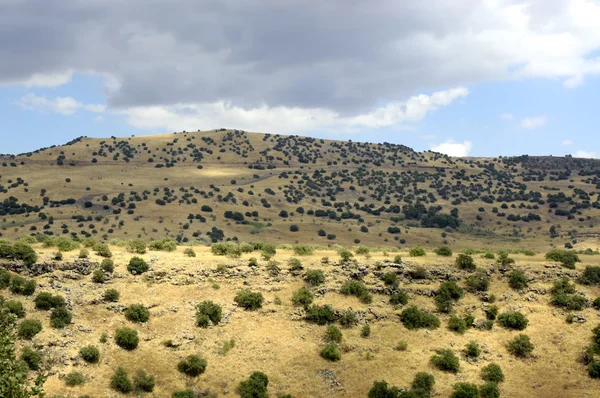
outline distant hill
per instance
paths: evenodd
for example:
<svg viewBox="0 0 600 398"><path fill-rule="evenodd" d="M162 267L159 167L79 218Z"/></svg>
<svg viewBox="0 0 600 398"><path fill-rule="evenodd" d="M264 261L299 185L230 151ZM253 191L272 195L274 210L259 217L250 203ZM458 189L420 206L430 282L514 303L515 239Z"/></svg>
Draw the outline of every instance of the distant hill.
<svg viewBox="0 0 600 398"><path fill-rule="evenodd" d="M374 144L219 129L205 132L188 132L140 137L96 139L81 137L66 144L19 155L0 155L0 232L3 237L12 238L33 234L87 236L108 240L141 237L148 240L170 236L181 242L207 242L234 239L246 241L381 246L438 246L446 243L460 247L501 247L514 246L544 249L552 245L573 245L581 249L598 247L600 232L600 161L567 157L542 157L454 158L434 152L417 152L406 146L386 143Z"/></svg>

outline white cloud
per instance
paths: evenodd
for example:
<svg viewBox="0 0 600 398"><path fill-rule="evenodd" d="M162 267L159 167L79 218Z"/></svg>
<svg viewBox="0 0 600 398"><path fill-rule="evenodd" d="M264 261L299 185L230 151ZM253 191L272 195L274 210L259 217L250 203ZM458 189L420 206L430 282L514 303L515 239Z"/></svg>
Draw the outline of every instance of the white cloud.
<svg viewBox="0 0 600 398"><path fill-rule="evenodd" d="M543 127L546 123L546 121L547 121L545 116L537 116L535 117L527 117L521 120L520 125L521 128L527 129L531 130L536 129Z"/></svg>
<svg viewBox="0 0 600 398"><path fill-rule="evenodd" d="M569 139L562 141L561 145L564 146L569 146L573 144L572 140L567 140Z"/></svg>
<svg viewBox="0 0 600 398"><path fill-rule="evenodd" d="M105 109L105 105L95 104L84 104L71 97L57 97L54 99L48 99L48 98L29 93L21 97L16 103L19 106L24 109L42 112L50 112L59 113L65 115L71 115L80 110L85 110L90 112L99 113L103 112Z"/></svg>
<svg viewBox="0 0 600 398"><path fill-rule="evenodd" d="M583 75L579 74L574 76L573 76L564 81L563 84L566 88L575 88L583 84L584 80Z"/></svg>
<svg viewBox="0 0 600 398"><path fill-rule="evenodd" d="M499 116L503 119L506 120L511 120L515 117L510 113L503 113Z"/></svg>
<svg viewBox="0 0 600 398"><path fill-rule="evenodd" d="M589 151L579 150L575 152L573 156L577 158L597 158L596 153L597 152Z"/></svg>
<svg viewBox="0 0 600 398"><path fill-rule="evenodd" d="M456 157L463 157L468 156L472 148L472 143L469 141L465 141L462 143L457 143L452 140L448 140L443 143L436 145L430 146L432 151L441 153Z"/></svg>
<svg viewBox="0 0 600 398"><path fill-rule="evenodd" d="M62 73L46 74L36 73L31 76L23 82L23 85L27 87L42 87L53 88L58 87L67 83L71 81L72 75L72 71L67 71Z"/></svg>
<svg viewBox="0 0 600 398"><path fill-rule="evenodd" d="M343 116L331 110L320 108L309 109L296 107L271 107L265 106L249 109L237 107L223 101L201 104L179 104L171 106L153 106L129 108L119 112L126 115L129 124L138 128L161 128L171 131L205 129L217 127L230 127L253 131L290 133L314 130L335 130L349 132L364 128L374 128L394 126L396 128L409 128L402 123L412 123L421 121L426 115L442 106L449 106L453 101L468 96L468 89L460 87L448 90L436 92L429 96L424 94L411 97L406 102L394 102L367 113L354 116Z"/></svg>

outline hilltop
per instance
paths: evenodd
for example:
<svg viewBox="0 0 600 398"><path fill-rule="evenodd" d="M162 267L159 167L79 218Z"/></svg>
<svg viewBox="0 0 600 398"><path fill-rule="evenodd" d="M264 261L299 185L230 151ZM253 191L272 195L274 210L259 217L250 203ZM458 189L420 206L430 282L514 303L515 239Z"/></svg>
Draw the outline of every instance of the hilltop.
<svg viewBox="0 0 600 398"><path fill-rule="evenodd" d="M543 251L554 245L574 245L577 249L597 248L600 216L600 160L548 157L454 158L434 152L417 152L406 146L387 143L375 144L220 129L136 137L100 139L81 137L65 144L18 155L0 156L0 233L7 239L31 234L68 235L78 239L89 237L110 241L139 237L148 240L171 237L182 243L210 243L223 240L258 241L277 243L301 242L325 246L335 244L347 246L359 244L375 247L438 246L442 244L473 248L515 246Z"/></svg>

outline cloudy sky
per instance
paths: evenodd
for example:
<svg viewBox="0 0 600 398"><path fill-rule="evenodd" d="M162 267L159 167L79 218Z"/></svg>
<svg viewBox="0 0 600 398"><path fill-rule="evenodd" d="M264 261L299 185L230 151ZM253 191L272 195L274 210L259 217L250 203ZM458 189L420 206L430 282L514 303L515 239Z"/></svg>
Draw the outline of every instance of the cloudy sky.
<svg viewBox="0 0 600 398"><path fill-rule="evenodd" d="M570 154L582 157L600 157L599 99L600 93L600 0L201 0L0 0L0 153L17 153L64 142L81 135L96 137L123 136L226 127L265 132L307 135L327 138L401 143L419 150L434 150L458 156Z"/></svg>

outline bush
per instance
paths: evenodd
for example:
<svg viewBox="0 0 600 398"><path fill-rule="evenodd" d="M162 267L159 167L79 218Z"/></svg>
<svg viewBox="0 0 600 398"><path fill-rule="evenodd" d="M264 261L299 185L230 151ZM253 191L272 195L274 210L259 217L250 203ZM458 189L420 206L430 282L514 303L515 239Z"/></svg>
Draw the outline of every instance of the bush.
<svg viewBox="0 0 600 398"><path fill-rule="evenodd" d="M103 284L106 280L106 277L103 271L99 269L95 269L92 275L92 281L95 283Z"/></svg>
<svg viewBox="0 0 600 398"><path fill-rule="evenodd" d="M30 296L34 293L36 288L36 284L34 280L27 280L24 278L16 276L11 281L10 291L15 294L18 294L26 296Z"/></svg>
<svg viewBox="0 0 600 398"><path fill-rule="evenodd" d="M177 366L178 371L192 377L196 377L205 372L207 365L207 361L203 358L198 355L193 354L188 356L184 359L179 362Z"/></svg>
<svg viewBox="0 0 600 398"><path fill-rule="evenodd" d="M474 292L484 292L488 290L490 282L490 280L484 271L480 271L475 274L468 277L465 282L469 291Z"/></svg>
<svg viewBox="0 0 600 398"><path fill-rule="evenodd" d="M588 364L588 373L590 377L596 379L600 378L600 361L593 361Z"/></svg>
<svg viewBox="0 0 600 398"><path fill-rule="evenodd" d="M428 279L429 275L427 270L424 267L418 266L414 268L415 269L409 271L410 273L411 278L418 280Z"/></svg>
<svg viewBox="0 0 600 398"><path fill-rule="evenodd" d="M453 254L452 250L447 246L443 246L441 247L440 247L434 251L437 255L447 257L451 257Z"/></svg>
<svg viewBox="0 0 600 398"><path fill-rule="evenodd" d="M184 255L186 255L188 257L196 257L196 254L194 250L190 247L189 247L184 250Z"/></svg>
<svg viewBox="0 0 600 398"><path fill-rule="evenodd" d="M103 259L100 266L103 271L109 273L113 273L114 271L114 262L112 259L106 258L104 259Z"/></svg>
<svg viewBox="0 0 600 398"><path fill-rule="evenodd" d="M20 359L26 363L29 369L34 370L39 370L39 366L41 361L41 355L39 351L35 350L30 347L24 347L22 350Z"/></svg>
<svg viewBox="0 0 600 398"><path fill-rule="evenodd" d="M581 261L578 256L574 251L563 250L559 249L553 249L545 255L546 259L553 261L559 262L565 267L570 269L574 269L576 263Z"/></svg>
<svg viewBox="0 0 600 398"><path fill-rule="evenodd" d="M149 267L148 265L142 258L138 257L132 257L129 262L127 268L127 269L131 274L136 275L141 274L147 271L148 271Z"/></svg>
<svg viewBox="0 0 600 398"><path fill-rule="evenodd" d="M389 300L390 304L395 305L406 305L408 302L408 296L403 290L399 290L391 295Z"/></svg>
<svg viewBox="0 0 600 398"><path fill-rule="evenodd" d="M396 284L398 279L398 277L396 273L392 272L385 272L387 273L383 274L382 279L385 284L386 285L390 286Z"/></svg>
<svg viewBox="0 0 600 398"><path fill-rule="evenodd" d="M148 322L150 314L147 308L141 304L133 304L128 307L124 312L125 318L131 322L140 323Z"/></svg>
<svg viewBox="0 0 600 398"><path fill-rule="evenodd" d="M253 372L248 380L240 382L240 384L238 388L238 392L241 398L267 398L268 396L267 392L268 380L268 376L261 372Z"/></svg>
<svg viewBox="0 0 600 398"><path fill-rule="evenodd" d="M52 327L57 329L61 329L67 326L71 323L72 318L72 314L68 311L66 307L58 307L53 309L50 315L50 323Z"/></svg>
<svg viewBox="0 0 600 398"><path fill-rule="evenodd" d="M514 289L519 290L520 290L528 286L528 282L527 278L522 270L515 270L510 273L509 278L509 286Z"/></svg>
<svg viewBox="0 0 600 398"><path fill-rule="evenodd" d="M339 318L339 322L342 327L349 328L355 326L358 322L356 315L356 313L350 309L348 309L341 314Z"/></svg>
<svg viewBox="0 0 600 398"><path fill-rule="evenodd" d="M263 295L259 292L253 292L248 289L244 289L246 290L239 291L236 295L234 299L235 302L242 307L248 310L252 310L256 309L261 308L264 300Z"/></svg>
<svg viewBox="0 0 600 398"><path fill-rule="evenodd" d="M352 252L351 252L348 250L343 248L339 250L338 249L338 253L341 258L342 262L348 262L353 256Z"/></svg>
<svg viewBox="0 0 600 398"><path fill-rule="evenodd" d="M81 259L87 259L89 256L89 251L87 249L83 248L84 249L81 249L78 255L78 258Z"/></svg>
<svg viewBox="0 0 600 398"><path fill-rule="evenodd" d="M353 295L359 298L362 303L368 304L372 302L372 295L368 291L366 287L363 282L357 281L355 280L345 281L340 290L340 293L344 295Z"/></svg>
<svg viewBox="0 0 600 398"><path fill-rule="evenodd" d="M418 247L411 248L409 251L409 256L414 257L426 256L426 251L422 247L416 246Z"/></svg>
<svg viewBox="0 0 600 398"><path fill-rule="evenodd" d="M36 335L42 331L42 323L38 320L26 319L21 321L18 327L17 336L26 340L30 340Z"/></svg>
<svg viewBox="0 0 600 398"><path fill-rule="evenodd" d="M341 353L338 347L335 343L327 343L322 349L320 353L321 357L329 361L339 361L341 358Z"/></svg>
<svg viewBox="0 0 600 398"><path fill-rule="evenodd" d="M197 326L204 327L208 327L210 322L214 325L218 325L222 318L222 309L220 305L216 304L211 301L203 301L196 306L196 322Z"/></svg>
<svg viewBox="0 0 600 398"><path fill-rule="evenodd" d="M482 368L481 376L484 381L498 383L504 381L504 375L499 365L495 364L496 363L492 363Z"/></svg>
<svg viewBox="0 0 600 398"><path fill-rule="evenodd" d="M79 350L79 353L84 361L88 362L89 363L98 363L100 358L100 354L99 349L94 346L91 345L83 347Z"/></svg>
<svg viewBox="0 0 600 398"><path fill-rule="evenodd" d="M196 398L196 395L194 391L190 389L186 389L188 390L182 390L173 392L171 396L171 398Z"/></svg>
<svg viewBox="0 0 600 398"><path fill-rule="evenodd" d="M148 246L149 249L155 251L161 251L172 252L176 250L177 248L177 243L178 242L173 239L169 238L164 238L166 239L156 240L151 242Z"/></svg>
<svg viewBox="0 0 600 398"><path fill-rule="evenodd" d="M85 377L83 373L74 371L66 375L65 380L65 384L70 387L72 387L82 385L85 383Z"/></svg>
<svg viewBox="0 0 600 398"><path fill-rule="evenodd" d="M311 269L312 270L307 270L304 276L304 280L309 284L312 286L318 286L324 283L325 281L325 276L324 271Z"/></svg>
<svg viewBox="0 0 600 398"><path fill-rule="evenodd" d="M600 310L600 297L599 297L595 299L594 300L592 304L592 307L597 310Z"/></svg>
<svg viewBox="0 0 600 398"><path fill-rule="evenodd" d="M484 309L485 314L487 319L492 321L496 319L497 315L498 315L499 309L497 305L492 305Z"/></svg>
<svg viewBox="0 0 600 398"><path fill-rule="evenodd" d="M480 398L499 398L500 394L499 389L497 384L493 382L489 382L480 386L479 394Z"/></svg>
<svg viewBox="0 0 600 398"><path fill-rule="evenodd" d="M586 285L600 285L600 266L586 266L582 275L579 279L579 283Z"/></svg>
<svg viewBox="0 0 600 398"><path fill-rule="evenodd" d="M425 328L434 329L440 326L440 321L438 317L428 312L421 310L413 306L408 308L404 309L400 315L400 319L403 324L407 329L411 330L421 328Z"/></svg>
<svg viewBox="0 0 600 398"><path fill-rule="evenodd" d="M454 384L454 390L450 397L453 398L479 398L479 391L477 385L470 383L463 382Z"/></svg>
<svg viewBox="0 0 600 398"><path fill-rule="evenodd" d="M106 258L108 258L112 257L112 253L109 248L107 244L101 243L94 245L93 250L94 250L96 255Z"/></svg>
<svg viewBox="0 0 600 398"><path fill-rule="evenodd" d="M291 271L299 271L303 269L304 268L301 261L299 259L295 258L290 258L288 261L288 266L289 266Z"/></svg>
<svg viewBox="0 0 600 398"><path fill-rule="evenodd" d="M4 289L8 288L10 284L11 276L10 272L4 269L0 269L0 289Z"/></svg>
<svg viewBox="0 0 600 398"><path fill-rule="evenodd" d="M487 252L483 253L481 257L485 259L495 259L495 257L494 253L490 252Z"/></svg>
<svg viewBox="0 0 600 398"><path fill-rule="evenodd" d="M330 325L326 327L325 336L325 341L327 342L340 343L342 339L342 332L334 325Z"/></svg>
<svg viewBox="0 0 600 398"><path fill-rule="evenodd" d="M527 327L528 323L528 319L521 313L517 311L512 311L503 313L498 316L498 323L502 326L509 329L518 330L523 330Z"/></svg>
<svg viewBox="0 0 600 398"><path fill-rule="evenodd" d="M365 338L370 336L371 332L371 330L370 325L366 324L362 327L361 332L361 337L363 337Z"/></svg>
<svg viewBox="0 0 600 398"><path fill-rule="evenodd" d="M584 309L587 305L587 301L585 297L577 294L568 294L559 292L554 294L551 299L551 304L555 306L570 310L580 310Z"/></svg>
<svg viewBox="0 0 600 398"><path fill-rule="evenodd" d="M73 241L73 240L69 238L64 236L60 236L54 240L54 244L57 248L59 250L62 252L66 252L74 250L80 247L80 246L79 242Z"/></svg>
<svg viewBox="0 0 600 398"><path fill-rule="evenodd" d="M388 382L381 380L383 381L375 381L372 386L368 393L367 398L399 398L399 391L397 387L392 386L388 386Z"/></svg>
<svg viewBox="0 0 600 398"><path fill-rule="evenodd" d="M321 306L314 304L308 308L306 312L306 320L309 322L315 323L319 325L324 325L335 322L335 316L333 308L329 305L325 305Z"/></svg>
<svg viewBox="0 0 600 398"><path fill-rule="evenodd" d="M23 318L25 315L25 311L23 305L20 301L14 300L8 300L3 303L2 306L3 307L10 313L14 315L18 318Z"/></svg>
<svg viewBox="0 0 600 398"><path fill-rule="evenodd" d="M152 392L155 385L155 381L153 376L148 374L145 370L140 369L136 373L133 378L133 382L135 387L135 390L143 392Z"/></svg>
<svg viewBox="0 0 600 398"><path fill-rule="evenodd" d="M115 289L108 289L104 292L103 296L103 300L106 302L118 302L118 301L120 297L120 293Z"/></svg>
<svg viewBox="0 0 600 398"><path fill-rule="evenodd" d="M452 316L449 320L448 327L451 330L461 334L465 333L467 329L467 326L465 320L456 316Z"/></svg>
<svg viewBox="0 0 600 398"><path fill-rule="evenodd" d="M402 257L400 255L396 255L394 258L393 263L402 265Z"/></svg>
<svg viewBox="0 0 600 398"><path fill-rule="evenodd" d="M438 311L445 313L451 312L454 302L461 298L463 294L463 289L458 286L455 281L448 281L441 284L439 288L436 292L435 301Z"/></svg>
<svg viewBox="0 0 600 398"><path fill-rule="evenodd" d="M430 360L433 365L440 370L454 373L458 372L460 367L459 362L459 358L454 354L452 350L448 349L441 349L436 351L436 355L433 355Z"/></svg>
<svg viewBox="0 0 600 398"><path fill-rule="evenodd" d="M476 265L471 255L460 253L457 257L455 261L455 264L459 269L472 271L476 269Z"/></svg>
<svg viewBox="0 0 600 398"><path fill-rule="evenodd" d="M479 345L476 341L470 341L465 347L464 352L463 350L464 353L467 357L476 358L481 354L481 349Z"/></svg>
<svg viewBox="0 0 600 398"><path fill-rule="evenodd" d="M314 299L314 295L305 287L301 287L293 293L292 298L292 304L299 306L307 307L312 303Z"/></svg>
<svg viewBox="0 0 600 398"><path fill-rule="evenodd" d="M518 357L528 357L534 349L534 345L531 343L530 338L524 334L520 334L512 340L507 344L507 348L509 352Z"/></svg>
<svg viewBox="0 0 600 398"><path fill-rule="evenodd" d="M127 242L126 248L128 252L138 254L145 254L146 252L146 248L147 246L145 241L141 239L134 239Z"/></svg>
<svg viewBox="0 0 600 398"><path fill-rule="evenodd" d="M314 250L311 246L298 244L293 246L293 250L296 255L303 256L308 255L312 255Z"/></svg>
<svg viewBox="0 0 600 398"><path fill-rule="evenodd" d="M137 348L139 341L139 339L137 331L129 328L120 328L116 330L115 337L115 343L120 347L127 350L133 350Z"/></svg>
<svg viewBox="0 0 600 398"><path fill-rule="evenodd" d="M133 386L131 381L127 373L122 367L118 367L115 371L113 375L110 380L110 384L113 389L119 392L124 393L128 393L133 391Z"/></svg>
<svg viewBox="0 0 600 398"><path fill-rule="evenodd" d="M513 259L509 257L507 252L503 251L499 251L498 254L497 263L501 265L501 266L505 266L516 263L515 262L514 259Z"/></svg>

